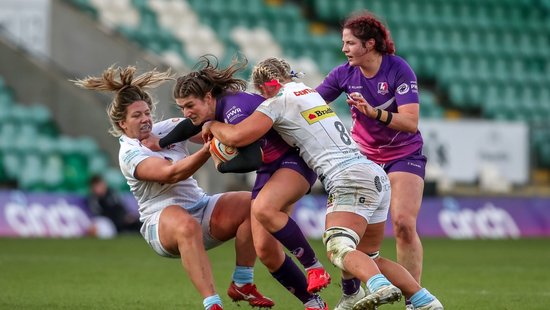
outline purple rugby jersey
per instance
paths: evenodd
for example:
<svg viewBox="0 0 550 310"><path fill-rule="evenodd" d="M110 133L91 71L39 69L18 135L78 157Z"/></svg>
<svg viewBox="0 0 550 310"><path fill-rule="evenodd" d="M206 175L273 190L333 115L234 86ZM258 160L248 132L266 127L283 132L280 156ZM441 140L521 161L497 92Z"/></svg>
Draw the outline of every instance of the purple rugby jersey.
<svg viewBox="0 0 550 310"><path fill-rule="evenodd" d="M408 64L400 57L393 55L384 55L380 68L376 75L371 78L365 77L358 67L350 66L348 62L333 69L324 80L316 89L321 96L328 102L335 100L343 92L348 93L359 92L371 106L393 112L397 112L398 106L412 103L419 104L417 78ZM413 134L395 130L386 126L374 119L369 118L354 107L351 107L353 126L351 132L362 153L375 162L383 163L400 158L413 153L421 148L423 144L423 139L419 131Z"/></svg>
<svg viewBox="0 0 550 310"><path fill-rule="evenodd" d="M266 99L259 95L246 92L238 92L233 94L228 94L222 97L218 98L217 97L215 119L218 121L230 124L235 124L239 123L254 112L259 105ZM288 151L290 147L278 134L275 130L271 129L260 140L263 153L263 162L267 163L271 162L280 157Z"/></svg>

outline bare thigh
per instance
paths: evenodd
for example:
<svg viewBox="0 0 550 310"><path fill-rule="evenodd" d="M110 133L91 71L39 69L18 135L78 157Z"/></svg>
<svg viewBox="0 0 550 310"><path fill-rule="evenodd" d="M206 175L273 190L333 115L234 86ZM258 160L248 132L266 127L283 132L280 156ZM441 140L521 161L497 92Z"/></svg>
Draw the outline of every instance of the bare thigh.
<svg viewBox="0 0 550 310"><path fill-rule="evenodd" d="M221 195L216 204L210 220L210 231L213 238L222 241L226 241L234 237L240 225L250 217L251 193L246 191L242 191L238 192L228 192Z"/></svg>

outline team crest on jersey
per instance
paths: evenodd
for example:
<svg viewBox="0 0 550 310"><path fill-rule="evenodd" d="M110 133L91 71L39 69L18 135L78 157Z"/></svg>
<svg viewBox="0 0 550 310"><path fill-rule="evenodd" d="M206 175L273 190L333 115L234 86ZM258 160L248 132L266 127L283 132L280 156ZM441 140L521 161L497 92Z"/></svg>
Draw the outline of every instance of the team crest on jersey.
<svg viewBox="0 0 550 310"><path fill-rule="evenodd" d="M386 95L389 91L389 86L387 82L378 82L377 93L381 95Z"/></svg>
<svg viewBox="0 0 550 310"><path fill-rule="evenodd" d="M336 116L335 112L327 105L322 105L324 106L320 106L300 112L302 116L310 125L329 117Z"/></svg>

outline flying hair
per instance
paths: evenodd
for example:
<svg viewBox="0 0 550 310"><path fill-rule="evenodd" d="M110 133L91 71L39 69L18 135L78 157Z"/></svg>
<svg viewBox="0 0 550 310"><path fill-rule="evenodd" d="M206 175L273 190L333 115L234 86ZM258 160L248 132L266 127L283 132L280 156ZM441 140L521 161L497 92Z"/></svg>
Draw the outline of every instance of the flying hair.
<svg viewBox="0 0 550 310"><path fill-rule="evenodd" d="M126 118L128 106L137 101L145 101L153 113L155 105L146 89L155 88L167 80L173 80L170 69L164 72L160 72L154 69L135 77L136 67L130 66L124 68L111 66L104 71L101 76L97 77L89 76L83 79L70 80L76 85L82 88L99 91L108 91L115 92L115 96L107 108L107 113L110 119L111 127L109 131L113 136L119 136L123 134L123 130L118 124Z"/></svg>

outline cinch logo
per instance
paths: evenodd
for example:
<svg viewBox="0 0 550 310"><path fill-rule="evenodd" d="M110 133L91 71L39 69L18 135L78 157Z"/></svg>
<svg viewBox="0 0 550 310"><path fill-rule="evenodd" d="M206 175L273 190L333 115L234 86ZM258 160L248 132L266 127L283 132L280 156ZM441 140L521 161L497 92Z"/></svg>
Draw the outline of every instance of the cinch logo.
<svg viewBox="0 0 550 310"><path fill-rule="evenodd" d="M321 120L329 117L336 116L335 112L327 105L323 105L325 106L320 106L301 112L302 117L311 125Z"/></svg>
<svg viewBox="0 0 550 310"><path fill-rule="evenodd" d="M298 91L295 91L293 92L295 96L299 96L308 94L312 93L316 93L316 90L312 89L308 89L310 88Z"/></svg>

